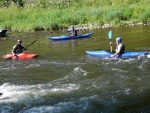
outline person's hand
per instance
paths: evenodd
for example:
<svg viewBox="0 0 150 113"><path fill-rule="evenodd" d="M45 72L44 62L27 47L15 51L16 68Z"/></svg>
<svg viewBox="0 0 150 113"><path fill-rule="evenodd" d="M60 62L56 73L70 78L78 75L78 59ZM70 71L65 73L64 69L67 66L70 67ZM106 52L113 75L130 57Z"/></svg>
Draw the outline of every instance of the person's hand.
<svg viewBox="0 0 150 113"><path fill-rule="evenodd" d="M13 54L13 57L17 57L18 59L18 55L17 54Z"/></svg>
<svg viewBox="0 0 150 113"><path fill-rule="evenodd" d="M111 57L114 57L116 55L111 55Z"/></svg>
<svg viewBox="0 0 150 113"><path fill-rule="evenodd" d="M110 44L111 46L113 42L110 42Z"/></svg>

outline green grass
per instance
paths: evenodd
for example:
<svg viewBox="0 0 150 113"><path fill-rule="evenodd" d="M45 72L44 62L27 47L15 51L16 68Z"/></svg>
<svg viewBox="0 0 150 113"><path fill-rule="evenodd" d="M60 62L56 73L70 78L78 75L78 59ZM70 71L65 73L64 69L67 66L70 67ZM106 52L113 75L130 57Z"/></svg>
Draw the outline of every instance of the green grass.
<svg viewBox="0 0 150 113"><path fill-rule="evenodd" d="M0 10L0 28L7 28L13 30L11 31L19 30L17 31L26 30L38 30L47 29L56 30L66 28L70 26L71 25L79 25L88 24L97 25L99 26L105 23L107 24L111 24L120 25L126 22L127 21L135 22L136 21L145 23L150 21L150 6L149 8L150 1L148 0L95 0L56 0L58 1L52 0L43 0L42 3L36 2L34 4L28 3L25 4L24 7L20 7L13 3L10 4L9 7L2 7ZM1 6L2 2L0 2Z"/></svg>

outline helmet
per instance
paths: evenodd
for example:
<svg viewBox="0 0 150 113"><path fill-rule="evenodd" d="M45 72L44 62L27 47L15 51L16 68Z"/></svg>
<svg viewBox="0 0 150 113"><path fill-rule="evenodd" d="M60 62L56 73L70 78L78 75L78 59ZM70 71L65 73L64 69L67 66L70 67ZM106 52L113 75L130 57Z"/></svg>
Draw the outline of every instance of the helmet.
<svg viewBox="0 0 150 113"><path fill-rule="evenodd" d="M71 28L74 28L74 26L71 26Z"/></svg>
<svg viewBox="0 0 150 113"><path fill-rule="evenodd" d="M18 38L18 43L22 43L23 42L19 39Z"/></svg>
<svg viewBox="0 0 150 113"><path fill-rule="evenodd" d="M122 42L122 38L118 37L117 36L116 41Z"/></svg>

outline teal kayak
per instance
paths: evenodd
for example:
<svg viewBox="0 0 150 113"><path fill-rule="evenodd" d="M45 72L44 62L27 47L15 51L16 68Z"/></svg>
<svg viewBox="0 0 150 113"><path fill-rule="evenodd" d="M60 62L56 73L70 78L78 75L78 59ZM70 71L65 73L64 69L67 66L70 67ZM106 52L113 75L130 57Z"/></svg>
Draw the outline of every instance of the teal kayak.
<svg viewBox="0 0 150 113"><path fill-rule="evenodd" d="M88 50L84 52L86 52L86 53L92 56L95 56L105 58L110 58L112 54L112 53L109 52L105 50L94 51ZM145 55L149 52L125 52L122 54L117 55L114 57L127 58L132 58L137 57L141 55Z"/></svg>
<svg viewBox="0 0 150 113"><path fill-rule="evenodd" d="M48 39L57 41L58 40L63 40L76 39L86 38L90 37L93 33L92 31L91 33L85 34L81 34L77 36L63 36L51 37L47 37Z"/></svg>

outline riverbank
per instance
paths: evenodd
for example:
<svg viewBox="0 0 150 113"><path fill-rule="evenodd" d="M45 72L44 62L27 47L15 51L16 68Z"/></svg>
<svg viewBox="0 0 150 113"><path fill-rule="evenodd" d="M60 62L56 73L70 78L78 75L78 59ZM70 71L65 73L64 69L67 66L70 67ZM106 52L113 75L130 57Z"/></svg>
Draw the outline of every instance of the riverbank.
<svg viewBox="0 0 150 113"><path fill-rule="evenodd" d="M29 4L24 7L19 7L15 4L12 3L9 7L4 7L0 9L0 15L1 13L0 20L0 28L4 28L8 29L12 31L28 31L47 30L53 31L57 30L61 30L65 31L67 29L72 25L75 25L77 29L91 29L108 28L122 26L129 26L140 25L144 26L145 25L149 25L150 21L150 6L149 8L150 1L147 0L139 1L131 3L125 3L127 2L122 3L116 0L110 3L109 2L104 3L100 0L96 0L95 2L84 1L84 0L82 2L77 4L78 3L74 2L70 5L67 7L63 6L58 8L59 7L53 6L54 7L49 6L42 8L44 7L35 7L35 5L31 4L29 6Z"/></svg>

